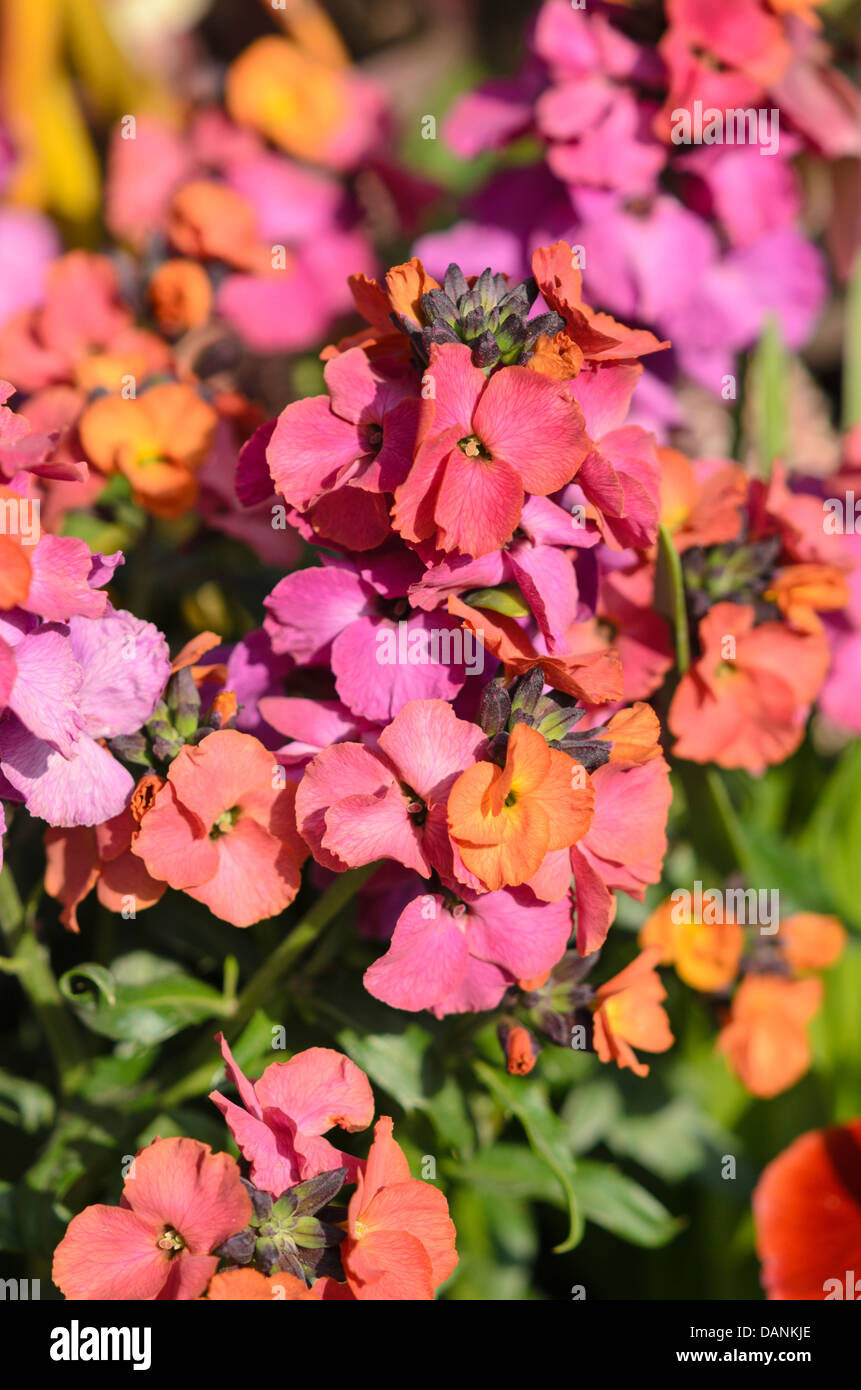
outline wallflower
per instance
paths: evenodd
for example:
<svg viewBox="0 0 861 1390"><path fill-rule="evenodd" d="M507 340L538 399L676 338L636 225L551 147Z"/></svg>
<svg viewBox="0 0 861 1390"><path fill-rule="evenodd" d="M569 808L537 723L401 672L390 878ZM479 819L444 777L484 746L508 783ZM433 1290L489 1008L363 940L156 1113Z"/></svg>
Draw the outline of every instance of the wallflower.
<svg viewBox="0 0 861 1390"><path fill-rule="evenodd" d="M54 1255L52 1278L68 1300L189 1300L201 1296L219 1263L212 1251L249 1223L251 1204L234 1159L225 1153L213 1154L209 1146L191 1138L158 1139L137 1154L124 1184L121 1207L89 1206L72 1220Z"/></svg>
<svg viewBox="0 0 861 1390"><path fill-rule="evenodd" d="M777 942L779 949L793 971L799 973L830 968L841 956L845 948L847 939L846 930L835 917L802 911L780 921Z"/></svg>
<svg viewBox="0 0 861 1390"><path fill-rule="evenodd" d="M504 768L490 762L478 762L461 773L451 790L448 805L448 826L464 864L489 890L524 884L538 872L547 853L564 849L581 839L591 824L595 794L584 768L564 753L549 748L540 732L518 723L508 741Z"/></svg>
<svg viewBox="0 0 861 1390"><path fill-rule="evenodd" d="M571 902L568 896L552 903L539 902L527 887L479 894L461 888L456 899L453 894L426 894L411 901L398 917L388 951L365 972L364 983L370 993L396 1008L414 1011L427 1008L438 1017L457 1012L478 1012L495 1007L515 980L548 971L563 955L571 930Z"/></svg>
<svg viewBox="0 0 861 1390"><path fill-rule="evenodd" d="M390 1117L382 1117L377 1123L365 1170L357 1176L357 1188L349 1204L347 1238L341 1247L344 1270L355 1298L362 1301L397 1300L432 1300L436 1288L451 1274L458 1262L455 1246L455 1231L444 1195L430 1184L412 1178L405 1155L392 1136L393 1125Z"/></svg>
<svg viewBox="0 0 861 1390"><path fill-rule="evenodd" d="M402 364L384 359L371 360L357 347L327 362L324 373L330 396L316 396L292 403L280 415L266 453L275 486L291 507L310 512L311 524L323 534L355 549L369 549L389 537L388 504L380 494L391 494L406 477L411 466L418 422L418 384L414 373Z"/></svg>
<svg viewBox="0 0 861 1390"><path fill-rule="evenodd" d="M595 1049L602 1062L615 1061L620 1068L630 1068L638 1076L648 1075L649 1067L639 1061L633 1049L637 1047L652 1052L665 1052L674 1042L667 1016L662 1006L666 993L655 968L660 958L660 951L653 947L645 949L622 971L595 991L593 1010L593 1038Z"/></svg>
<svg viewBox="0 0 861 1390"><path fill-rule="evenodd" d="M295 796L298 827L318 862L337 871L389 857L427 877L433 869L449 880L453 874L452 851L446 824L446 805L453 782L486 749L486 735L475 725L456 717L450 705L440 700L413 700L404 705L390 725L381 732L375 751L355 743L338 743L323 751L310 761Z"/></svg>
<svg viewBox="0 0 861 1390"><path fill-rule="evenodd" d="M246 1078L234 1060L226 1040L218 1034L228 1078L237 1086L242 1106L213 1091L209 1096L225 1119L246 1161L250 1164L253 1184L277 1197L292 1185L345 1165L351 1182L359 1172L359 1160L336 1149L323 1135L335 1126L351 1132L367 1128L374 1115L374 1099L366 1076L350 1059L328 1048L309 1048L285 1061L270 1064L254 1084Z"/></svg>
<svg viewBox="0 0 861 1390"><path fill-rule="evenodd" d="M131 847L144 862L151 877L183 891L210 908L218 916L236 926L247 926L283 911L297 894L307 850L297 832L294 812L295 788L283 775L273 757L257 739L234 730L218 730L207 737L197 746L184 746L171 764L166 784L159 790Z"/></svg>
<svg viewBox="0 0 861 1390"><path fill-rule="evenodd" d="M217 420L216 412L191 386L176 382L156 384L130 400L117 395L104 395L95 400L83 413L79 426L82 443L91 462L105 474L119 471L128 479L135 500L155 515L170 518L181 515L193 505L198 491L194 475L212 447Z"/></svg>
<svg viewBox="0 0 861 1390"><path fill-rule="evenodd" d="M670 899L665 899L646 920L640 931L638 940L642 948L652 946L661 948L661 964L674 966L679 977L693 988L707 993L718 992L730 986L736 980L744 946L744 937L741 925L733 921L712 924L676 921L678 906Z"/></svg>
<svg viewBox="0 0 861 1390"><path fill-rule="evenodd" d="M779 622L768 621L755 626L752 606L718 602L700 623L699 632L702 654L680 681L670 708L667 724L676 738L675 755L698 762L714 762L725 768L742 767L754 774L787 757L800 744L809 707L825 677L828 661L828 645L822 633L799 632ZM726 655L734 646L735 656Z"/></svg>
<svg viewBox="0 0 861 1390"><path fill-rule="evenodd" d="M751 1093L760 1097L769 1098L794 1085L809 1068L812 1053L805 1026L821 1007L823 993L822 982L817 979L791 980L777 974L751 974L743 979L733 998L728 1021L719 1035L716 1046L725 1055L732 1070Z"/></svg>
<svg viewBox="0 0 861 1390"><path fill-rule="evenodd" d="M861 1245L861 1118L801 1135L766 1166L754 1191L752 1202L757 1250L762 1266L761 1281L769 1300L796 1300L857 1299L857 1253ZM846 1288L848 1270L854 1287Z"/></svg>
<svg viewBox="0 0 861 1390"><path fill-rule="evenodd" d="M456 344L432 345L427 377L434 382L434 395L422 401L419 425L419 448L408 478L396 489L392 517L394 526L405 539L416 542L432 539L438 549L479 557L499 548L512 534L521 519L525 492L546 496L572 480L588 449L581 409L556 384L522 366L502 367L487 379L483 371L473 365L470 348Z"/></svg>

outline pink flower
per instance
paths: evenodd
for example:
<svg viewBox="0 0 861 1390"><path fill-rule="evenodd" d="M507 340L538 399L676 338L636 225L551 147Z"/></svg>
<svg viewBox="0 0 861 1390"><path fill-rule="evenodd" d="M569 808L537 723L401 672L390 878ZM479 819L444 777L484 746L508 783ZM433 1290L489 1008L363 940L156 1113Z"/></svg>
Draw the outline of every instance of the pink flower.
<svg viewBox="0 0 861 1390"><path fill-rule="evenodd" d="M378 508L381 526L362 546L356 546L352 511L362 504L361 492L392 493L407 475L411 464L418 420L417 379L411 369L399 363L369 359L360 348L353 348L326 363L325 375L330 396L317 396L294 402L281 413L266 453L275 487L290 505L303 513L334 493L337 501L327 509L327 535L354 549L379 544L389 533L386 504Z"/></svg>
<svg viewBox="0 0 861 1390"><path fill-rule="evenodd" d="M408 542L432 540L438 549L479 557L499 548L511 537L520 520L526 492L546 496L570 482L589 450L581 410L558 383L522 366L503 367L488 378L473 364L469 347L447 344L432 346L425 382L431 382L434 392L422 401L419 425L420 446L408 477L396 490L392 524Z"/></svg>
<svg viewBox="0 0 861 1390"><path fill-rule="evenodd" d="M414 899L399 916L388 952L366 971L364 979L368 992L396 1008L414 1011L427 1008L438 1017L457 1012L473 1012L495 1008L508 987L518 979L546 974L564 953L572 927L570 896L553 903L540 903L527 887L478 895L462 889L456 901L450 895L428 894Z"/></svg>
<svg viewBox="0 0 861 1390"><path fill-rule="evenodd" d="M242 1107L213 1090L209 1096L221 1112L245 1159L250 1163L252 1183L277 1198L287 1188L343 1165L348 1168L348 1181L355 1181L361 1161L336 1149L323 1135L335 1125L349 1132L365 1129L374 1117L374 1098L366 1075L348 1058L328 1048L309 1048L286 1061L270 1064L256 1082L250 1082L238 1067L222 1034L217 1034L228 1077L238 1088Z"/></svg>
<svg viewBox="0 0 861 1390"><path fill-rule="evenodd" d="M427 877L433 869L451 879L453 871L452 848L446 825L446 807L449 789L458 775L479 758L487 743L479 727L456 717L450 705L440 700L409 701L380 736L377 751L356 743L339 743L321 752L309 763L296 794L297 825L318 862L338 872L389 857Z"/></svg>
<svg viewBox="0 0 861 1390"><path fill-rule="evenodd" d="M295 786L287 781L275 758L257 739L234 730L217 730L196 746L185 746L171 764L167 781L144 816L132 850L143 859L150 876L186 893L235 926L247 926L283 911L297 894L307 850L297 832L294 813Z"/></svg>
<svg viewBox="0 0 861 1390"><path fill-rule="evenodd" d="M393 557L393 564L377 560L359 572L348 560L339 560L289 574L279 582L264 603L269 613L264 625L276 653L287 653L301 665L330 665L339 699L353 714L382 724L392 718L410 699L453 699L465 683L466 669L462 644L444 646L439 639L442 632L458 632L461 624L447 613L413 612L404 596L411 574L417 579L423 573L419 561L410 555ZM392 581L398 597L391 597Z"/></svg>
<svg viewBox="0 0 861 1390"><path fill-rule="evenodd" d="M69 1300L190 1300L200 1297L219 1264L212 1251L247 1225L253 1212L235 1160L225 1153L213 1154L209 1146L191 1138L157 1139L137 1154L123 1187L122 1206L91 1205L72 1220L54 1255L52 1279Z"/></svg>

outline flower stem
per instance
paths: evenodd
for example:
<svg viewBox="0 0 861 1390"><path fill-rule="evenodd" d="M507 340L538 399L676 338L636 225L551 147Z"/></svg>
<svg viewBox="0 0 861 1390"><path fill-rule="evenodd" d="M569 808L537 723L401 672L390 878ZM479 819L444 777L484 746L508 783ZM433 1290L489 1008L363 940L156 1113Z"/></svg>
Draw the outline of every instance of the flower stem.
<svg viewBox="0 0 861 1390"><path fill-rule="evenodd" d="M50 964L49 953L37 938L22 902L8 862L0 873L0 925L9 954L0 960L0 969L18 979L40 1022L48 1043L58 1075L62 1095L72 1094L80 1084L85 1073L86 1061L81 1039L75 1024L66 1007Z"/></svg>

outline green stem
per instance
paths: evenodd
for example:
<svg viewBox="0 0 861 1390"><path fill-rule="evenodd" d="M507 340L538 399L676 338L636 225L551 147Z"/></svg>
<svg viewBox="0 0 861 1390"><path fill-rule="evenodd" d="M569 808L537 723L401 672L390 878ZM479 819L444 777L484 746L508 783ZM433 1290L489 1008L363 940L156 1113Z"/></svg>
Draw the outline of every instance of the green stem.
<svg viewBox="0 0 861 1390"><path fill-rule="evenodd" d="M845 431L861 423L861 252L858 253L848 285L845 312L844 347L844 364L842 390L842 423Z"/></svg>
<svg viewBox="0 0 861 1390"><path fill-rule="evenodd" d="M222 1030L228 1041L233 1041L241 1032L257 1010L271 998L290 968L368 879L377 867L375 863L342 873L265 961L248 982L236 1001L234 1010L224 1024ZM168 1109L183 1100L202 1093L211 1085L218 1063L211 1039L207 1036L197 1044L183 1063L181 1077L161 1095L161 1105Z"/></svg>
<svg viewBox="0 0 861 1390"><path fill-rule="evenodd" d="M0 964L5 973L14 975L19 981L42 1025L58 1075L61 1093L68 1096L78 1088L85 1074L86 1058L77 1028L67 1010L51 967L48 951L38 940L24 910L10 867L7 863L0 874L0 924L9 954Z"/></svg>

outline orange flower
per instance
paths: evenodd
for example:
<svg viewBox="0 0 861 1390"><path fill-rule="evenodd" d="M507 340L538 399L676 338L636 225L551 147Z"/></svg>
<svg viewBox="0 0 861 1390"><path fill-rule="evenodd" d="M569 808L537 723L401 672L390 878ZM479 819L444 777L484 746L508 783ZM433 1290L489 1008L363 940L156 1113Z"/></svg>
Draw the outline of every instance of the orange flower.
<svg viewBox="0 0 861 1390"><path fill-rule="evenodd" d="M455 1246L455 1230L444 1194L430 1184L411 1178L408 1161L392 1134L392 1118L382 1116L376 1126L364 1173L358 1173L357 1185L348 1209L347 1238L340 1247L343 1267L355 1298L364 1301L431 1301L435 1289L451 1274L458 1261Z"/></svg>
<svg viewBox="0 0 861 1390"><path fill-rule="evenodd" d="M755 774L791 755L802 739L808 706L823 683L830 659L828 643L823 633L798 633L779 620L754 626L754 609L748 605L719 603L701 621L699 631L702 655L680 681L669 710L668 725L676 738L675 755L697 762L712 761L725 768L744 768Z"/></svg>
<svg viewBox="0 0 861 1390"><path fill-rule="evenodd" d="M525 1075L533 1071L539 1052L539 1048L531 1032L521 1024L501 1029L501 1040L505 1054L508 1073L514 1075Z"/></svg>
<svg viewBox="0 0 861 1390"><path fill-rule="evenodd" d="M314 1297L313 1292L297 1277L288 1273L277 1273L268 1277L255 1269L247 1268L231 1268L215 1275L208 1286L206 1299L216 1301L228 1300L235 1301L290 1301L309 1300Z"/></svg>
<svg viewBox="0 0 861 1390"><path fill-rule="evenodd" d="M172 336L208 322L213 300L211 284L204 268L196 261L177 258L163 262L151 277L148 288L149 298L157 321L162 331Z"/></svg>
<svg viewBox="0 0 861 1390"><path fill-rule="evenodd" d="M237 268L262 274L272 270L271 248L264 247L259 240L256 213L250 202L229 187L210 180L199 179L184 185L175 195L170 206L167 231L171 241L183 255L197 260L210 259L221 260Z"/></svg>
<svg viewBox="0 0 861 1390"><path fill-rule="evenodd" d="M802 911L781 921L777 939L785 958L792 969L798 973L829 968L841 957L846 944L846 933L841 923L835 917Z"/></svg>
<svg viewBox="0 0 861 1390"><path fill-rule="evenodd" d="M693 546L707 546L734 541L739 537L741 523L741 508L747 499L748 481L743 470L735 464L718 462L705 464L698 474L688 457L676 450L659 446L657 452L661 468L661 521L672 533L675 546L680 553Z"/></svg>
<svg viewBox="0 0 861 1390"><path fill-rule="evenodd" d="M816 611L836 610L845 607L849 600L849 590L846 577L836 566L814 563L804 563L787 566L777 572L771 587L764 595L765 599L775 603L789 622L804 632L820 633L822 627Z"/></svg>
<svg viewBox="0 0 861 1390"><path fill-rule="evenodd" d="M135 500L156 516L173 518L184 514L193 504L196 496L195 469L203 462L212 445L217 419L215 411L190 386L179 383L165 383L154 386L133 400L111 395L98 398L85 410L79 426L82 443L89 461L104 473L122 472L130 482Z"/></svg>
<svg viewBox="0 0 861 1390"><path fill-rule="evenodd" d="M643 951L627 967L596 991L593 1006L593 1039L596 1052L602 1062L615 1061L620 1068L630 1068L638 1076L648 1075L649 1067L639 1061L632 1048L637 1047L652 1052L662 1052L669 1049L674 1040L662 1002L666 997L666 992L655 968L661 957L660 948L650 947Z"/></svg>
<svg viewBox="0 0 861 1390"><path fill-rule="evenodd" d="M747 975L733 997L729 1020L718 1037L717 1048L726 1055L729 1066L751 1093L759 1097L770 1098L794 1085L808 1069L811 1060L810 1047L805 1026L818 1010L822 1001L822 982L816 979L792 980L773 974Z"/></svg>
<svg viewBox="0 0 861 1390"><path fill-rule="evenodd" d="M546 683L561 692L573 695L588 703L601 704L620 699L622 695L622 669L617 650L606 648L553 657L539 653L514 619L469 606L454 594L448 597L448 612L462 619L489 653L503 663L507 680L526 674L537 666L544 672Z"/></svg>
<svg viewBox="0 0 861 1390"><path fill-rule="evenodd" d="M712 924L674 921L679 909L671 899L665 899L644 922L639 935L640 947L658 947L661 952L661 964L674 966L679 977L692 988L705 992L715 992L726 988L735 980L743 950L743 932L741 926L733 921L717 924Z"/></svg>
<svg viewBox="0 0 861 1390"><path fill-rule="evenodd" d="M363 274L351 275L348 280L356 311L370 326L325 348L320 354L321 360L328 361L355 346L361 346L371 356L381 354L411 357L412 350L409 338L392 324L391 315L394 311L413 319L417 324L425 322L421 307L421 296L430 290L440 288L438 283L424 268L420 260L413 258L407 262L393 267L386 273L384 286Z"/></svg>
<svg viewBox="0 0 861 1390"><path fill-rule="evenodd" d="M31 554L41 535L36 508L32 508L32 533L22 535L8 527L10 533L0 532L0 610L14 608L26 599L31 584ZM0 486L0 517L21 504L23 495L7 487Z"/></svg>
<svg viewBox="0 0 861 1390"><path fill-rule="evenodd" d="M628 360L670 347L668 340L661 342L647 330L633 330L615 320L608 314L593 311L582 299L582 275L575 264L573 250L568 243L561 241L550 246L538 248L532 256L533 274L547 304L565 319L567 339L578 346L586 359L601 362Z"/></svg>
<svg viewBox="0 0 861 1390"><path fill-rule="evenodd" d="M228 111L234 120L257 131L292 156L312 162L323 162L342 127L350 121L349 88L343 70L310 55L288 39L272 35L261 38L249 45L232 64L228 71L225 94Z"/></svg>
<svg viewBox="0 0 861 1390"><path fill-rule="evenodd" d="M504 769L491 762L477 762L460 774L451 789L448 802L448 826L465 866L490 890L523 884L536 874L548 852L568 848L586 833L593 817L594 789L582 766L558 750L551 750L540 733L524 724L518 724L509 738Z"/></svg>
<svg viewBox="0 0 861 1390"><path fill-rule="evenodd" d="M611 741L610 762L641 766L661 756L660 739L660 722L653 708L645 702L637 701L632 706L618 711L610 718L606 730L596 735L596 741Z"/></svg>
<svg viewBox="0 0 861 1390"><path fill-rule="evenodd" d="M861 1284L858 1255L861 1245L861 1117L840 1125L801 1135L766 1167L752 1196L757 1252L762 1263L762 1284L770 1300L857 1299Z"/></svg>

